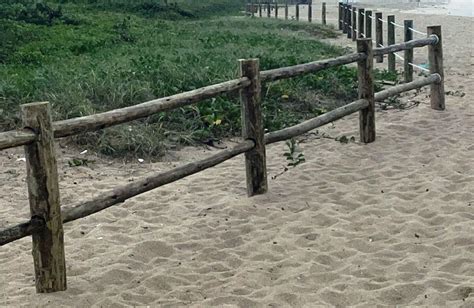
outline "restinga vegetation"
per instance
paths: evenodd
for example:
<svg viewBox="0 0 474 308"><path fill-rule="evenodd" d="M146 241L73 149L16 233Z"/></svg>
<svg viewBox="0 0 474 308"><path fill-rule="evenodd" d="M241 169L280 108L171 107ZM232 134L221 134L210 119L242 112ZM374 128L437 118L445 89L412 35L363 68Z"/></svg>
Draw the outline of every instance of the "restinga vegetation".
<svg viewBox="0 0 474 308"><path fill-rule="evenodd" d="M261 71L343 55L345 51L319 41L324 38L335 37L335 32L330 28L314 24L246 18L241 13L244 1L221 0L193 1L129 1L121 0L35 1L20 0L16 1L3 1L0 5L0 65L0 131L19 127L19 105L36 101L51 101L55 120L62 120L132 105L236 78L238 74L238 59L259 58ZM168 148L240 134L240 108L237 92L169 112L164 112L132 123L74 137L74 142L97 150L101 153L117 156L128 154L158 155ZM357 76L354 68L338 67L315 74L264 84L263 99L264 125L270 131L286 127L351 101L357 96ZM330 105L320 104L329 101Z"/></svg>

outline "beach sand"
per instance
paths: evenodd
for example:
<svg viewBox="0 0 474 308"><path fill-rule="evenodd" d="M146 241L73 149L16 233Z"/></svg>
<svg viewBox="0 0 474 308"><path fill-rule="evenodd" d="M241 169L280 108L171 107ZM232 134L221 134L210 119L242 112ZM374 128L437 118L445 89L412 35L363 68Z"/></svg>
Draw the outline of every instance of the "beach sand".
<svg viewBox="0 0 474 308"><path fill-rule="evenodd" d="M103 307L145 306L236 307L270 307L385 306L474 307L474 111L472 103L474 95L473 66L472 19L452 16L409 15L396 11L397 21L412 17L418 30L429 24L442 24L446 72L447 109L441 112L430 109L427 89L403 95L402 101L415 106L407 110L380 110L377 114L377 141L366 145L355 142L345 144L320 136L358 138L358 115L352 115L300 138L306 162L283 173L285 145L281 143L267 147L269 193L247 199L243 158L239 156L216 167L137 197L97 214L65 225L65 239L68 291L51 294L35 294L31 238L26 238L0 248L0 306ZM154 171L166 170L213 153L218 149L188 148L169 156L166 162L124 164L85 154L86 158L96 161L88 167L69 167L67 161L80 153L60 143L58 147L62 204L67 204L89 198L121 183L126 183ZM26 220L29 212L25 179L25 162L16 159L23 157L22 148L0 152L0 229ZM422 63L426 57L426 49L416 52L415 63ZM353 47L354 43L342 37L332 43Z"/></svg>

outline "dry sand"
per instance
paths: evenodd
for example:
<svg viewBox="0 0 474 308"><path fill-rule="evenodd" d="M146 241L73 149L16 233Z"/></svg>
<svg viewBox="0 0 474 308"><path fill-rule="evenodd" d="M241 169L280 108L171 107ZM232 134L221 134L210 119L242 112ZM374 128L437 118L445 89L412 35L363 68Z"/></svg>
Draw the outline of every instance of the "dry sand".
<svg viewBox="0 0 474 308"><path fill-rule="evenodd" d="M243 158L237 157L219 166L135 198L122 205L64 226L69 289L53 294L35 294L30 238L24 239L0 248L0 306L93 306L116 307L126 306L259 307L393 306L474 307L474 127L472 46L472 19L449 16L411 15L418 29L430 24L443 24L446 68L446 90L465 96L447 96L447 111L431 111L426 89L417 94L411 93L403 97L406 103L420 103L412 109L377 112L377 142L367 145L356 143L343 144L320 136L323 131L329 136L358 136L357 115L353 115L306 136L301 144L307 162L269 181L270 191L265 195L249 198L245 194ZM69 168L66 162L75 152L62 147L59 161L62 198L64 205L85 198L153 171L163 170L218 150L189 149L175 154L178 161L126 165L86 156L97 161L89 167ZM23 154L21 149L0 152L0 216L0 228L25 220L28 212L24 162L15 160ZM270 177L279 174L285 165L283 144L268 146L268 168ZM353 46L352 42L342 38L334 42ZM406 16L397 12L397 21ZM416 60L423 60L418 52Z"/></svg>

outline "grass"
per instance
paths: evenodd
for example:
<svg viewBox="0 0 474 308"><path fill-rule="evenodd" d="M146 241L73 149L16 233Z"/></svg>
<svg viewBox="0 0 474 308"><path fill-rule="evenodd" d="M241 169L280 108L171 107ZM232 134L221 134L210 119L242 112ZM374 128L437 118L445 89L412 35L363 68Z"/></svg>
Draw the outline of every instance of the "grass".
<svg viewBox="0 0 474 308"><path fill-rule="evenodd" d="M334 37L336 33L330 28L302 23L235 17L241 4L232 0L179 1L177 6L165 6L161 1L84 0L73 3L63 0L61 5L49 2L40 7L25 0L0 5L0 27L5 30L0 33L0 39L3 43L0 49L0 130L6 130L19 126L19 104L35 101L49 101L53 106L54 118L58 120L91 114L135 104L155 98L190 90L237 77L237 58L259 58L262 70L297 64L342 55L344 50L320 42L319 38ZM169 148L213 138L218 139L240 133L240 109L237 93L232 93L192 106L154 115L148 118L97 132L84 134L73 138L77 144L96 149L100 153L116 156L133 155L160 155ZM264 101L265 127L269 130L275 130L297 123L356 98L356 71L347 67L338 67L315 74L265 85L262 92ZM319 102L330 101L330 106Z"/></svg>

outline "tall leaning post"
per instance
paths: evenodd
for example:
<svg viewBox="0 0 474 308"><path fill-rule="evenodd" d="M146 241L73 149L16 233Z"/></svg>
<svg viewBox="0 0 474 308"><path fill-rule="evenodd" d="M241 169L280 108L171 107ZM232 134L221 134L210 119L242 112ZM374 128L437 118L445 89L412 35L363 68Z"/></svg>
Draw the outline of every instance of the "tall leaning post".
<svg viewBox="0 0 474 308"><path fill-rule="evenodd" d="M358 8L354 7L352 9L352 41L356 41L357 37L357 9Z"/></svg>
<svg viewBox="0 0 474 308"><path fill-rule="evenodd" d="M382 47L383 45L383 17L381 12L377 12L376 14L375 12L376 29L375 33L376 41L376 48ZM381 54L376 57L376 62L379 63L383 63L384 56L385 55Z"/></svg>
<svg viewBox="0 0 474 308"><path fill-rule="evenodd" d="M437 110L445 110L445 102L444 79L443 58L441 26L428 26L427 31L428 35L435 35L439 38L437 44L428 46L429 58L429 63L430 73L433 74L437 73L441 76L441 80L439 83L431 84L430 89L431 94L430 96L431 104L431 108Z"/></svg>
<svg viewBox="0 0 474 308"><path fill-rule="evenodd" d="M359 8L358 13L359 11L358 20L358 26L357 24L358 32L358 38L364 38L364 21L365 9L363 8Z"/></svg>
<svg viewBox="0 0 474 308"><path fill-rule="evenodd" d="M372 36L372 11L370 10L366 10L365 13L365 37L367 38L371 38Z"/></svg>
<svg viewBox="0 0 474 308"><path fill-rule="evenodd" d="M252 139L255 143L255 147L251 150L245 153L246 179L248 196L267 193L268 186L267 182L266 159L263 122L261 107L261 88L259 64L259 59L249 59L247 60L239 60L241 77L246 77L250 79L251 84L240 91L240 95L242 116L242 135L243 139Z"/></svg>
<svg viewBox="0 0 474 308"><path fill-rule="evenodd" d="M322 9L321 14L322 24L325 25L327 24L326 17L326 2L323 2L322 5Z"/></svg>
<svg viewBox="0 0 474 308"><path fill-rule="evenodd" d="M352 38L352 33L353 29L352 24L352 5L348 5L347 8L346 18L347 28L347 38Z"/></svg>
<svg viewBox="0 0 474 308"><path fill-rule="evenodd" d="M396 44L395 43L395 16L393 15L388 15L387 18L387 44L388 46ZM395 57L394 53L389 53L387 59L388 57L388 70L391 72L396 72L396 68Z"/></svg>
<svg viewBox="0 0 474 308"><path fill-rule="evenodd" d="M42 219L46 224L42 231L32 235L33 248L32 253L34 261L36 293L48 293L67 290L64 244L64 236L61 213L57 164L54 146L54 136L52 124L50 105L46 102L21 105L23 126L34 131L38 136L38 141L25 146L28 191L31 217Z"/></svg>
<svg viewBox="0 0 474 308"><path fill-rule="evenodd" d="M295 8L296 20L299 21L299 4L297 1Z"/></svg>
<svg viewBox="0 0 474 308"><path fill-rule="evenodd" d="M411 65L412 61L413 63L414 52L412 47L411 49L409 49L405 50L404 55L404 78L406 83L413 81L413 68ZM413 39L413 32L410 30L413 29L413 20L405 20L404 23L404 40L405 42L409 41Z"/></svg>
<svg viewBox="0 0 474 308"><path fill-rule="evenodd" d="M372 43L371 39L357 39L357 52L368 54L365 59L358 61L358 95L359 99L365 99L369 102L369 106L359 112L360 138L361 142L368 143L375 141L376 137L375 120L375 101L374 94L373 71L373 56Z"/></svg>
<svg viewBox="0 0 474 308"><path fill-rule="evenodd" d="M312 21L312 0L309 0L308 3L308 22L311 23Z"/></svg>

